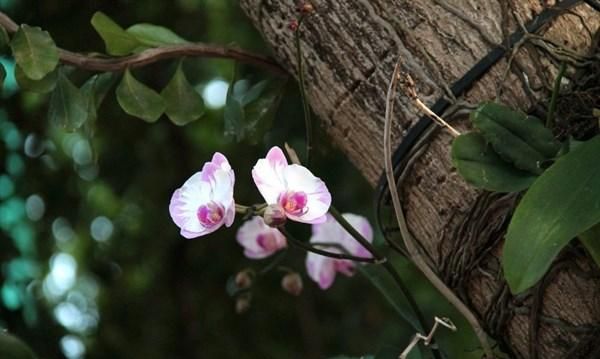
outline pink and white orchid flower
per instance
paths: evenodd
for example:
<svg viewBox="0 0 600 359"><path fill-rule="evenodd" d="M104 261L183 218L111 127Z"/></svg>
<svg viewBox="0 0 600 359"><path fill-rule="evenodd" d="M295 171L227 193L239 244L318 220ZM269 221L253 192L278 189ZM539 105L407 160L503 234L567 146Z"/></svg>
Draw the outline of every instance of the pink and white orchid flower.
<svg viewBox="0 0 600 359"><path fill-rule="evenodd" d="M244 249L244 255L249 258L254 259L261 259L269 256L281 249L287 247L287 241L281 232L275 228L268 226L262 217L256 216L245 222L239 229L237 233L237 241Z"/></svg>
<svg viewBox="0 0 600 359"><path fill-rule="evenodd" d="M228 227L232 225L235 215L235 205L233 197L233 189L235 180L234 173L225 156L220 153L215 153L211 161L204 164L202 170L196 173L185 182L182 187L176 190L172 196L169 208L170 215L175 223L181 230L181 235L186 238L194 238L214 232L224 224Z"/></svg>
<svg viewBox="0 0 600 359"><path fill-rule="evenodd" d="M324 222L331 203L331 195L323 181L314 175L306 168L300 165L294 164L289 165L283 151L278 147L272 147L264 159L259 159L252 171L252 176L256 185L268 205L277 204L283 208L288 219L299 222L313 224Z"/></svg>
<svg viewBox="0 0 600 359"><path fill-rule="evenodd" d="M342 253L340 249L333 246L322 246L318 243L336 244L344 248L347 253L357 257L372 258L371 254L348 233L332 216L328 215L325 223L312 225L313 232L310 242L317 247L325 249L331 252ZM347 276L353 276L356 265L355 261L343 260L327 257L311 252L307 254L306 263L307 272L310 278L317 282L321 289L328 289L333 283L337 272L341 273ZM358 215L348 213L342 215L367 241L372 242L373 238L373 230L367 219Z"/></svg>

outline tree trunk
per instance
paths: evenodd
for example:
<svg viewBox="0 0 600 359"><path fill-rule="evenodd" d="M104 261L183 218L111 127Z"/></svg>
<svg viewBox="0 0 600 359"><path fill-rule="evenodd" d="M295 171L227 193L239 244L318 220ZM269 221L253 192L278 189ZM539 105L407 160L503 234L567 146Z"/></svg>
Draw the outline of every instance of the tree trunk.
<svg viewBox="0 0 600 359"><path fill-rule="evenodd" d="M383 170L383 130L386 90L396 60L400 55L416 83L422 100L430 105L444 94L444 89L458 79L497 44L501 43L524 22L529 20L555 1L511 0L480 1L464 0L313 0L316 13L304 22L301 33L308 95L311 105L330 135L374 186ZM499 269L501 238L515 197L485 196L467 185L452 168L449 153L452 136L439 130L400 187L409 228L429 256L440 275L469 304L489 333L504 344L504 349L516 358L591 358L600 317L600 307L595 297L600 285L590 274L595 268L585 254L574 250L562 254L563 259L530 294L516 298L510 295ZM503 85L500 101L526 110L534 104L527 87L542 87L538 95L547 95L557 67L538 47L526 43L518 53L509 72L507 59L500 61L464 95L464 100L474 103L494 98L501 83ZM292 74L297 67L296 54L289 23L298 16L295 0L241 0L242 6L271 46L276 57ZM582 3L564 13L542 30L545 38L579 53L587 51L593 41L591 33L599 29L600 15ZM421 115L405 96L399 95L395 105L394 143L398 144ZM461 131L467 129L468 121L460 120L456 124Z"/></svg>

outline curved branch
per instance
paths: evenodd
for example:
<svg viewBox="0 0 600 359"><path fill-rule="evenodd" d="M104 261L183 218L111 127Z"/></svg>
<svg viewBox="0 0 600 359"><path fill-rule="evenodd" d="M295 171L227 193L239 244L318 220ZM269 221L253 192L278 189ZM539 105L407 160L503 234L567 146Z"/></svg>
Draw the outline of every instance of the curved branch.
<svg viewBox="0 0 600 359"><path fill-rule="evenodd" d="M60 61L64 64L71 65L89 71L116 72L123 71L127 68L133 68L142 67L163 60L184 57L201 57L230 59L249 64L259 67L281 77L287 76L287 72L282 67L269 57L249 52L238 48L199 43L173 45L147 49L137 54L120 57L97 57L73 52L59 48ZM20 26L4 13L0 11L0 25L10 33L16 32Z"/></svg>

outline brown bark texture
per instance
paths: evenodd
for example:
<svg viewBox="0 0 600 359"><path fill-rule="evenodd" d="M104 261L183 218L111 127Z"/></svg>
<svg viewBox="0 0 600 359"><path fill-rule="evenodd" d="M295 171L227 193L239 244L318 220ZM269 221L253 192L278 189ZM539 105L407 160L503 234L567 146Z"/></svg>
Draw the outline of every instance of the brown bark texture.
<svg viewBox="0 0 600 359"><path fill-rule="evenodd" d="M395 62L399 55L416 83L420 98L429 105L445 94L444 89L458 79L497 44L501 43L524 22L533 18L547 6L555 6L555 1L510 0L314 0L315 13L304 21L301 34L308 98L313 109L331 137L372 184L376 184L383 169L383 130L386 91ZM510 294L499 270L502 237L515 197L497 196L482 198L481 193L466 184L453 170L449 154L452 137L446 131L438 131L400 188L409 228L421 245L442 277L467 302L489 333L501 342L509 356L519 358L592 358L598 350L595 343L600 322L600 307L597 295L600 285L593 266L586 255L575 247L566 251L541 284L524 295L515 297ZM519 49L509 69L509 56L499 62L461 98L473 104L494 98L501 87L500 101L527 110L535 101L535 95L546 99L562 56L560 50L548 53L544 42L526 41ZM296 76L297 61L290 22L298 17L296 0L242 0L240 4L270 45L277 60ZM582 2L558 17L538 33L559 47L567 48L577 53L586 53L593 41L592 36L600 25L600 14ZM407 97L400 95L396 98L393 141L398 144L421 115ZM456 123L459 130L469 129L467 121L459 119Z"/></svg>

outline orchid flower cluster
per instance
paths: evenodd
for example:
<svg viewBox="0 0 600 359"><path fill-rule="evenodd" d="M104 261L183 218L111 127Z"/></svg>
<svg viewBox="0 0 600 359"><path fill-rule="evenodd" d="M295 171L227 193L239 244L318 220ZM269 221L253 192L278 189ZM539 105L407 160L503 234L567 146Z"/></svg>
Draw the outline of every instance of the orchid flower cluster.
<svg viewBox="0 0 600 359"><path fill-rule="evenodd" d="M326 248L333 253L345 253L370 259L370 253L361 245L328 213L331 203L331 195L325 183L300 164L289 164L282 150L278 147L272 147L264 158L259 159L252 170L252 178L267 205L262 216L254 216L243 224L237 232L237 241L244 249L244 256L253 259L263 259L287 247L288 241L278 228L284 224L286 219L312 225L312 235L309 242L316 248ZM236 211L234 196L235 175L226 157L220 153L215 153L211 161L204 164L203 169L192 176L178 189L173 193L169 208L170 214L174 222L179 228L182 236L189 239L210 234L224 225L229 228L233 223ZM324 290L332 285L337 273L349 276L353 275L356 264L349 260L328 257L309 252L306 259L307 274ZM373 236L372 228L366 218L350 213L342 215L367 241L372 242Z"/></svg>

